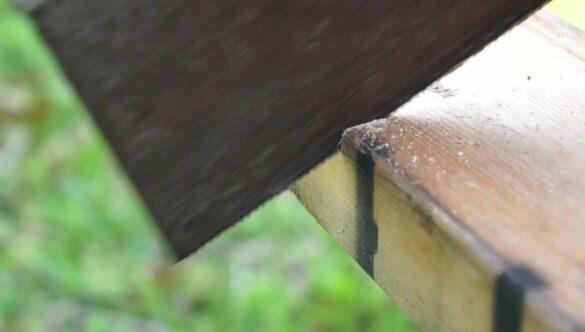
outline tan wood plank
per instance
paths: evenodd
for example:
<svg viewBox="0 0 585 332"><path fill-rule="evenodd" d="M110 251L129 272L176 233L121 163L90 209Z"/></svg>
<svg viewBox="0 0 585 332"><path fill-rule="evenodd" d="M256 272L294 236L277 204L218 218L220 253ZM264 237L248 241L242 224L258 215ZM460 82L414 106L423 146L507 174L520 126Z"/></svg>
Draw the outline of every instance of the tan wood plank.
<svg viewBox="0 0 585 332"><path fill-rule="evenodd" d="M543 4L545 0L433 0L411 1L369 0L172 0L49 0L37 7L36 2L26 1L41 31L112 145L179 256L184 257L241 218L266 199L288 187L291 182L335 151L343 128L386 115L454 66Z"/></svg>
<svg viewBox="0 0 585 332"><path fill-rule="evenodd" d="M341 152L328 160L295 185L295 192L328 231L425 331L510 331L585 330L585 36L549 15L539 14L521 25L425 91L388 118L352 128L345 133Z"/></svg>

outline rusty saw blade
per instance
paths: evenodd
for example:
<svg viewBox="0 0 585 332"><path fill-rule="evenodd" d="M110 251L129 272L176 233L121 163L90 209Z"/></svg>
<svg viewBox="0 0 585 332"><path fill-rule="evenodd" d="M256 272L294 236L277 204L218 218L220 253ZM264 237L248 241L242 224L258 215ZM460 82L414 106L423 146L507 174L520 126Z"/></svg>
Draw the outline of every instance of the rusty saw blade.
<svg viewBox="0 0 585 332"><path fill-rule="evenodd" d="M333 152L344 128L388 114L423 88L543 4L543 0L418 0L278 0L14 0L29 11L75 87L107 138L179 257L185 257L269 198L284 189L294 180Z"/></svg>

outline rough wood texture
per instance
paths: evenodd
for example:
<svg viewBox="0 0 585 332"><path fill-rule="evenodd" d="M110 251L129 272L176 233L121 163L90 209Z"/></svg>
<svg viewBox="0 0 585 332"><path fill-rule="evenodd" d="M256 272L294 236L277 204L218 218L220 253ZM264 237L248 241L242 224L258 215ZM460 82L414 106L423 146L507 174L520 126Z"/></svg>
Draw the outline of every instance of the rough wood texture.
<svg viewBox="0 0 585 332"><path fill-rule="evenodd" d="M124 164L179 256L183 257L235 222L266 199L285 188L295 179L334 151L343 128L385 115L522 18L543 4L545 0L445 0L441 1L269 0L141 0L51 0L37 10L34 16L43 34Z"/></svg>
<svg viewBox="0 0 585 332"><path fill-rule="evenodd" d="M508 331L585 330L585 100L585 36L548 15L539 14L516 28L451 74L440 80L388 118L350 129L344 135L342 150L295 185L295 191L303 202L335 239L339 241L424 331Z"/></svg>

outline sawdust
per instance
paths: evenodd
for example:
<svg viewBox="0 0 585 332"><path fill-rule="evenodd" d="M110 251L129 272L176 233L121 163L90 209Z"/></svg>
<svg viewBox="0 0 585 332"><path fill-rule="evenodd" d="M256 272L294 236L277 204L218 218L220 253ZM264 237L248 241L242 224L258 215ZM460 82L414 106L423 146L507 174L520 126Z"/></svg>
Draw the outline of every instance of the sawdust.
<svg viewBox="0 0 585 332"><path fill-rule="evenodd" d="M363 152L374 154L386 158L390 155L391 146L387 141L386 143L385 135L388 129L388 123L387 119L379 119L367 123L355 126L347 130L343 135L355 135L361 143Z"/></svg>

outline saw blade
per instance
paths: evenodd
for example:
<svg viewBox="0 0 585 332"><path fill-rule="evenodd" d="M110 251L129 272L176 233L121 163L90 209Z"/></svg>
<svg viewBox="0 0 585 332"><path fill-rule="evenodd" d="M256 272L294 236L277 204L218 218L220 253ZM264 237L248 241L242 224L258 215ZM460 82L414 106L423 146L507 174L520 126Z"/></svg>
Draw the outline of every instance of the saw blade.
<svg viewBox="0 0 585 332"><path fill-rule="evenodd" d="M343 128L386 115L445 73L543 4L543 0L433 0L411 1L374 0L213 0L116 0L53 0L37 1L18 0L28 6L42 34L56 55L64 70L97 122L178 256L185 257L269 198L279 192L334 151Z"/></svg>

